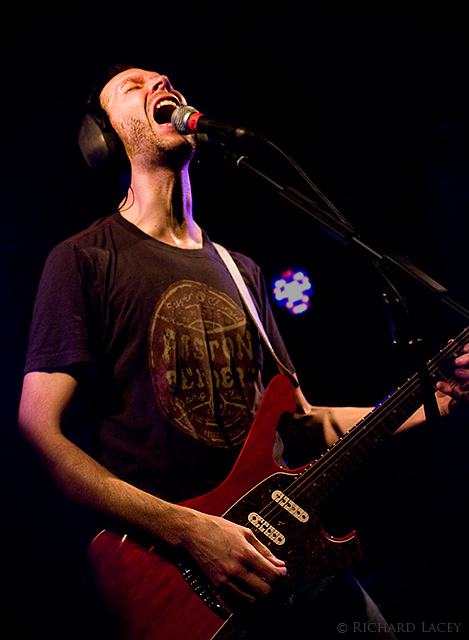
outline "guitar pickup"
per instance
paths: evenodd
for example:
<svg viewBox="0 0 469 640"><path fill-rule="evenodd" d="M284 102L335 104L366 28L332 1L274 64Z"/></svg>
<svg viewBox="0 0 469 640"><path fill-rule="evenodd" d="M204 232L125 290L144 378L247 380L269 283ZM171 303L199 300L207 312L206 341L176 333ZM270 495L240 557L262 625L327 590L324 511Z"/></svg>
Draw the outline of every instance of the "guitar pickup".
<svg viewBox="0 0 469 640"><path fill-rule="evenodd" d="M252 511L248 516L249 522L261 532L268 537L271 541L280 546L285 543L285 537L274 527L267 521L258 514Z"/></svg>
<svg viewBox="0 0 469 640"><path fill-rule="evenodd" d="M288 512L301 522L307 522L309 519L309 514L289 498L282 492L277 490L272 493L272 499L276 502Z"/></svg>

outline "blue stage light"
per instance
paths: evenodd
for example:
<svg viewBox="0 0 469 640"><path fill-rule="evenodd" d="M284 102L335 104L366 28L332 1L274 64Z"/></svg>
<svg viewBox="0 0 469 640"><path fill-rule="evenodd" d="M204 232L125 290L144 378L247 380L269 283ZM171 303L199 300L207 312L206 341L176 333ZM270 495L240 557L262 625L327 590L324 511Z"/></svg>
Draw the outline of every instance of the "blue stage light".
<svg viewBox="0 0 469 640"><path fill-rule="evenodd" d="M280 278L274 281L273 286L273 296L280 306L284 306L289 312L295 315L301 314L308 310L310 303L310 297L312 293L312 285L307 275L302 271L296 271L289 270L281 274Z"/></svg>

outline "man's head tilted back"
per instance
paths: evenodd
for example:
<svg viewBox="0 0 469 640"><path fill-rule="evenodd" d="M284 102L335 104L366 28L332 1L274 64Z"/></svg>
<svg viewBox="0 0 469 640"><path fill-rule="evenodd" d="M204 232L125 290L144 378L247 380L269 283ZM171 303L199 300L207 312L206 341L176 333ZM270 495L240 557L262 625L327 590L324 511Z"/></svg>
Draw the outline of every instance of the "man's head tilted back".
<svg viewBox="0 0 469 640"><path fill-rule="evenodd" d="M176 160L181 166L190 161L195 150L195 142L192 136L182 136L171 126L171 114L177 107L187 104L183 95L172 86L167 76L155 72L132 67L128 67L114 74L103 87L99 95L100 104L106 113L111 125L121 139L127 154L132 164L151 166L153 162L173 165Z"/></svg>

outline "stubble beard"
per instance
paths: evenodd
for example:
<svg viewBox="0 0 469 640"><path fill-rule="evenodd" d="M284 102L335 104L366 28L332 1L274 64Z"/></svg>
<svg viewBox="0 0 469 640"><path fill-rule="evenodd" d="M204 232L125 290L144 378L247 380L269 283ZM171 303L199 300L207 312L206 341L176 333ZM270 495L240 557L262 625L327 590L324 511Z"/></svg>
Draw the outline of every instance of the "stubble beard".
<svg viewBox="0 0 469 640"><path fill-rule="evenodd" d="M125 141L124 144L126 151L132 163L137 163L146 165L149 167L167 166L177 171L190 162L195 152L195 143L192 138L188 138L180 136L178 138L172 137L172 139L159 134L152 127L149 131L148 125L137 118L130 118L126 123Z"/></svg>

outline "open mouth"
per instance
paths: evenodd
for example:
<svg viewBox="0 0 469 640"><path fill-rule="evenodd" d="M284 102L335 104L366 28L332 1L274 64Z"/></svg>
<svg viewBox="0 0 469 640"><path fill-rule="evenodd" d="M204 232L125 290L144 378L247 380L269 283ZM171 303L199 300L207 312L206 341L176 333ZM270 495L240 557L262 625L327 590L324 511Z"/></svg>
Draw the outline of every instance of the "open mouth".
<svg viewBox="0 0 469 640"><path fill-rule="evenodd" d="M171 116L174 110L180 106L176 98L168 98L159 101L155 106L154 111L154 121L159 125L171 124Z"/></svg>

